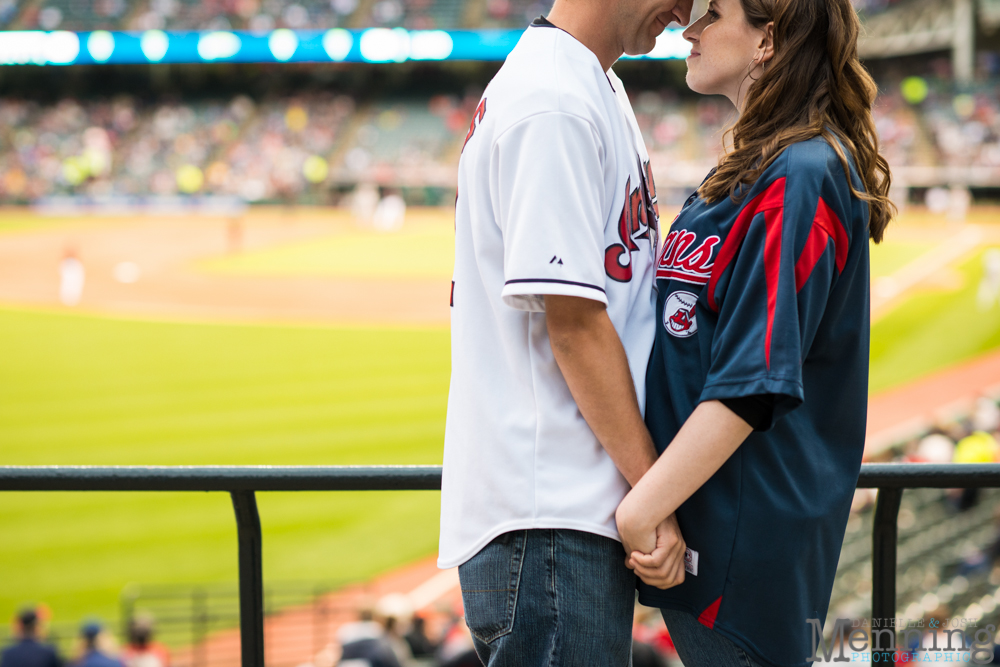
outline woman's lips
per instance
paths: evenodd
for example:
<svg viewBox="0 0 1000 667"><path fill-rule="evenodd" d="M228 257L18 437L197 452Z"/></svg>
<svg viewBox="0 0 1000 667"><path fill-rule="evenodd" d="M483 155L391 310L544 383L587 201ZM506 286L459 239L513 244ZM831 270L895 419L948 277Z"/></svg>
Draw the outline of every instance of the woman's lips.
<svg viewBox="0 0 1000 667"><path fill-rule="evenodd" d="M696 57L700 55L700 53L694 50L693 49L688 57L690 58L695 57Z"/></svg>

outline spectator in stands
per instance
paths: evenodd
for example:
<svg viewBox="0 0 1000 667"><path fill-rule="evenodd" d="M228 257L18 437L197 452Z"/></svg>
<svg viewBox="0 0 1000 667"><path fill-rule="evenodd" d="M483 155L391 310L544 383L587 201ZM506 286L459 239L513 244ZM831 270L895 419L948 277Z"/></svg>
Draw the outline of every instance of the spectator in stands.
<svg viewBox="0 0 1000 667"><path fill-rule="evenodd" d="M942 433L932 433L921 439L914 455L909 458L912 462L934 463L948 463L952 461L954 455L955 443L947 436Z"/></svg>
<svg viewBox="0 0 1000 667"><path fill-rule="evenodd" d="M998 445L992 434L982 430L977 430L958 442L955 448L953 462L958 463L991 463L996 461L998 457Z"/></svg>
<svg viewBox="0 0 1000 667"><path fill-rule="evenodd" d="M108 654L101 647L101 640L104 630L102 625L97 622L88 622L81 628L81 636L84 642L84 652L82 657L76 662L74 667L125 667L124 663L119 659Z"/></svg>
<svg viewBox="0 0 1000 667"><path fill-rule="evenodd" d="M471 633L463 617L457 614L453 614L451 624L444 634L444 638L440 646L436 657L441 667L481 667L482 664L475 650Z"/></svg>
<svg viewBox="0 0 1000 667"><path fill-rule="evenodd" d="M0 667L61 667L62 662L53 648L40 642L38 635L38 615L35 609L29 608L20 612L17 621L19 639L15 644L5 649L0 656Z"/></svg>
<svg viewBox="0 0 1000 667"><path fill-rule="evenodd" d="M403 667L393 650L383 625L375 620L375 612L368 599L359 606L359 621L342 626L337 634L337 639L342 647L341 664L357 660L359 665L367 663L370 667Z"/></svg>
<svg viewBox="0 0 1000 667"><path fill-rule="evenodd" d="M135 616L129 626L129 643L122 656L126 667L170 667L170 657L169 650L162 644L153 640L154 630L154 620L148 616Z"/></svg>
<svg viewBox="0 0 1000 667"><path fill-rule="evenodd" d="M426 625L426 618L419 614L414 617L409 631L403 636L407 643L414 658L429 658L433 657L437 649L437 644L428 637Z"/></svg>
<svg viewBox="0 0 1000 667"><path fill-rule="evenodd" d="M375 608L375 618L382 625L386 642L390 647L400 664L405 666L412 662L413 656L407 643L404 638L405 634L410 630L414 613L412 602L407 595L400 593L391 593L380 598Z"/></svg>

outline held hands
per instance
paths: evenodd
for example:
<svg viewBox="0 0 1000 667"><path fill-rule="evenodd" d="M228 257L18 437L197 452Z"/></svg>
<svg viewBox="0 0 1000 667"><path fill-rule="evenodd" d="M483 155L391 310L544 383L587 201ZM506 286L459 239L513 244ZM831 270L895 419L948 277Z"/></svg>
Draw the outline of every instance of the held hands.
<svg viewBox="0 0 1000 667"><path fill-rule="evenodd" d="M621 503L616 513L617 526L627 555L625 564L629 569L633 569L644 583L662 589L667 589L683 583L685 574L684 554L686 546L673 513L657 526L648 526L648 518L630 502L631 493Z"/></svg>

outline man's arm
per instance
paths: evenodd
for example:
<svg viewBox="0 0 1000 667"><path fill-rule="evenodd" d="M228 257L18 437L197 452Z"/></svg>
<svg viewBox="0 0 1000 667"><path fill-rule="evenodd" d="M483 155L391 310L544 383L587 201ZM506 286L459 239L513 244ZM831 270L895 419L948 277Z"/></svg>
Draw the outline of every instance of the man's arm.
<svg viewBox="0 0 1000 667"><path fill-rule="evenodd" d="M671 443L649 471L620 504L616 516L619 531L625 544L649 543L651 536L664 518L670 516L721 467L753 431L750 425L721 402L712 400L701 403L689 417ZM645 583L663 588L674 585L676 562L658 545L657 550L631 553L629 563Z"/></svg>
<svg viewBox="0 0 1000 667"><path fill-rule="evenodd" d="M545 295L545 303L548 332L555 359L584 418L623 475L633 487L657 460L656 451L641 414L626 354L603 303L578 297ZM684 577L683 558L685 546L674 517L670 515L657 523L653 530L627 539L622 535L625 552L657 553L669 571L660 581L667 587L681 583Z"/></svg>
<svg viewBox="0 0 1000 667"><path fill-rule="evenodd" d="M555 359L584 418L623 475L633 487L657 459L655 447L641 415L625 351L603 303L579 297L544 295L549 338Z"/></svg>

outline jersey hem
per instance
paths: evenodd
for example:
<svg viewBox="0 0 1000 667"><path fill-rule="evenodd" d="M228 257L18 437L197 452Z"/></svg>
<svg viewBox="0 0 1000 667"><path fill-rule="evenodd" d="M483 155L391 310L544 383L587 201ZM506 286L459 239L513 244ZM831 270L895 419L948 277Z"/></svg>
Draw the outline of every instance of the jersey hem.
<svg viewBox="0 0 1000 667"><path fill-rule="evenodd" d="M516 530L545 529L563 529L584 532L610 538L620 542L621 540L617 530L610 530L606 527L586 522L578 522L556 519L534 519L532 520L520 520L504 523L491 530L458 556L447 558L439 556L437 563L438 569L449 569L460 566L476 555L491 541L502 534Z"/></svg>
<svg viewBox="0 0 1000 667"><path fill-rule="evenodd" d="M609 302L605 291L602 287L582 282L557 279L534 279L508 279L501 293L501 297L506 305L519 310L544 311L544 303L538 304L538 297L546 295L574 296L601 302L607 306Z"/></svg>
<svg viewBox="0 0 1000 667"><path fill-rule="evenodd" d="M768 667L810 667L810 663L805 661L793 663L779 663L765 658L755 644L733 629L726 623L717 620L711 630L718 633L735 644L740 648L750 654L753 659ZM645 597L641 592L639 598L640 603L647 606L654 606L659 609L668 609L689 614L697 619L700 614L686 605L672 601L668 602L659 602L655 600L650 600L648 593Z"/></svg>

